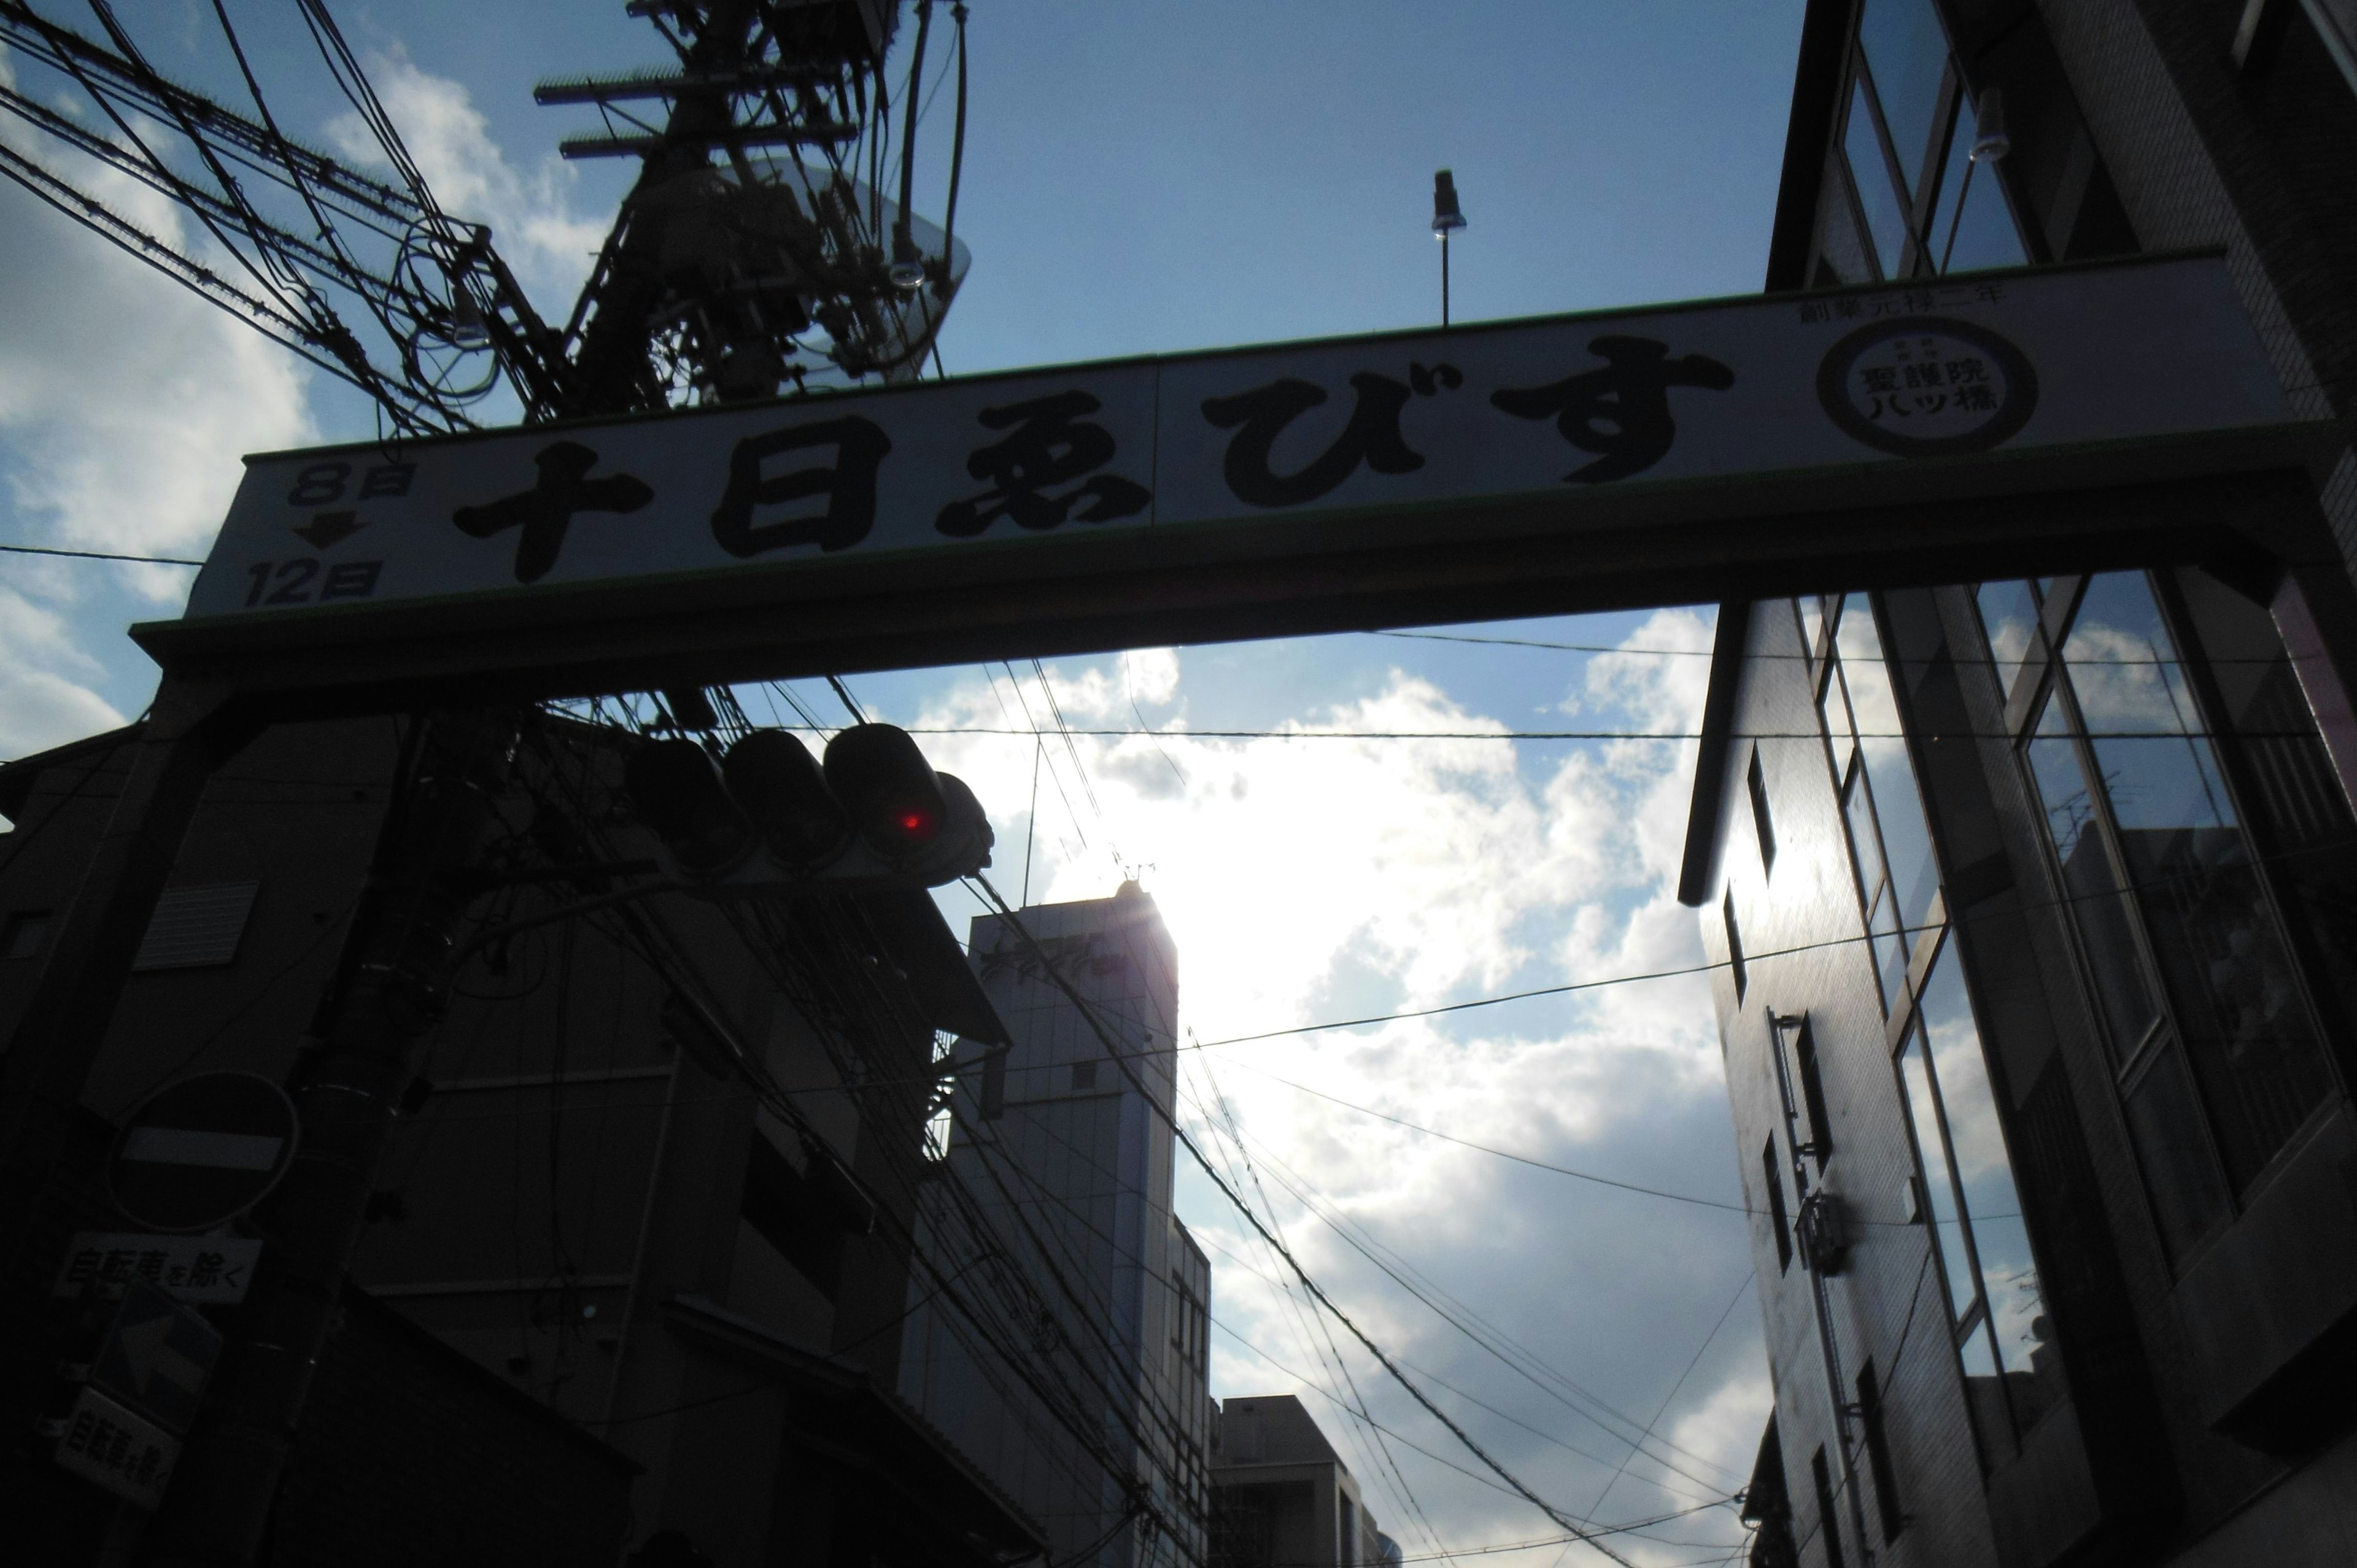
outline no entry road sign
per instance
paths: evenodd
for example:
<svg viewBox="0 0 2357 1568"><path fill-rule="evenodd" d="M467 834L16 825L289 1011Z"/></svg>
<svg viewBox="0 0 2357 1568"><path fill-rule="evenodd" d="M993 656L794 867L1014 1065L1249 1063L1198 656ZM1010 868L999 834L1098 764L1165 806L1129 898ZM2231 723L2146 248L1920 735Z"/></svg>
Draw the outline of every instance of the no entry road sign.
<svg viewBox="0 0 2357 1568"><path fill-rule="evenodd" d="M157 1230L185 1232L210 1229L245 1209L271 1190L291 1159L297 1137L295 1108L278 1086L253 1074L221 1072L190 1078L159 1090L133 1113L118 1142L108 1176L116 1205L131 1219Z"/></svg>

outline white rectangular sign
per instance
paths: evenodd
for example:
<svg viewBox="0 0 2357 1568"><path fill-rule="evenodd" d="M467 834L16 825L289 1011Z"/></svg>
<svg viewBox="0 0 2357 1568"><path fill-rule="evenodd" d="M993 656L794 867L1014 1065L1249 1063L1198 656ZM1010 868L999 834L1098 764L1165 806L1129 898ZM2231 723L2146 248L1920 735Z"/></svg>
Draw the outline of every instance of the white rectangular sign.
<svg viewBox="0 0 2357 1568"><path fill-rule="evenodd" d="M990 550L1006 542L1560 497L1567 519L1597 493L2142 440L2278 424L2289 416L2276 379L2218 257L2184 257L1677 306L1060 369L613 422L254 457L187 609L190 618L259 617L680 576L766 572L829 558Z"/></svg>
<svg viewBox="0 0 2357 1568"><path fill-rule="evenodd" d="M261 1240L165 1234L77 1232L53 1284L53 1295L72 1298L93 1287L102 1297L118 1297L127 1283L140 1280L187 1304L234 1304L243 1301L263 1244Z"/></svg>
<svg viewBox="0 0 2357 1568"><path fill-rule="evenodd" d="M159 1506L182 1448L179 1441L161 1428L93 1389L83 1387L65 1419L54 1455L58 1465L150 1512Z"/></svg>

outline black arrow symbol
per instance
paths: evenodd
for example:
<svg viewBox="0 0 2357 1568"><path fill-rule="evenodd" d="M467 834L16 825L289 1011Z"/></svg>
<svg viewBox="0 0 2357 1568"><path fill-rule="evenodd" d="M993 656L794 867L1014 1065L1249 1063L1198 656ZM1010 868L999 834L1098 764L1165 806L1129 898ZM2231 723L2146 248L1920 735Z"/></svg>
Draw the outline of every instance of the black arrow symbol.
<svg viewBox="0 0 2357 1568"><path fill-rule="evenodd" d="M358 532L363 526L353 510L316 513L312 521L291 531L317 548L324 550Z"/></svg>

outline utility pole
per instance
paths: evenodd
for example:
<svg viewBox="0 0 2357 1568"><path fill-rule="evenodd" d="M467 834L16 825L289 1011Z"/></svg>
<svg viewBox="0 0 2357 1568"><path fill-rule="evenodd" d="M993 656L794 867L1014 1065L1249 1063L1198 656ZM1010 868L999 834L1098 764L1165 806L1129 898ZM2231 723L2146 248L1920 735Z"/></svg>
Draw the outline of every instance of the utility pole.
<svg viewBox="0 0 2357 1568"><path fill-rule="evenodd" d="M257 1216L268 1240L250 1294L140 1557L158 1568L239 1568L254 1562L363 1229L377 1163L424 1041L438 1019L478 886L476 862L500 825L497 811L520 729L517 713L498 709L436 714L418 720L340 962L316 1013L315 1046L296 1067L293 1087L301 1131L297 1157ZM648 154L624 211L624 230L583 307L596 306L557 414L562 418L664 407L664 392L649 361L662 225L635 199L705 163L710 146L726 142L735 113L726 90L681 94L659 147ZM746 64L758 16L751 0L716 5L684 61L689 76L725 83Z"/></svg>

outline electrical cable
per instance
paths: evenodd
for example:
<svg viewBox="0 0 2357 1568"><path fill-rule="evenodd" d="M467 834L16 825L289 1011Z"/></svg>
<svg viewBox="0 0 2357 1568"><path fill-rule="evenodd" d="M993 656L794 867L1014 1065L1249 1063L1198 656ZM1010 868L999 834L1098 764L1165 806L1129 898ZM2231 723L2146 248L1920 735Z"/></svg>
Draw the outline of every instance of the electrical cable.
<svg viewBox="0 0 2357 1568"><path fill-rule="evenodd" d="M1469 1140L1350 1101L1244 1062L1230 1060L1229 1066L1240 1067L1301 1092L1328 1101L1347 1110L1387 1122L1410 1131L1541 1170L1626 1191L1750 1217L1752 1211L1748 1207L1643 1186L1555 1165Z"/></svg>
<svg viewBox="0 0 2357 1568"><path fill-rule="evenodd" d="M1703 1341L1665 1395L1643 1430L1643 1435L1651 1437L1671 1404L1721 1330L1746 1292L1751 1288L1756 1273L1755 1268L1749 1270ZM1634 1445L1599 1491L1591 1511L1599 1510L1612 1487L1626 1472L1628 1459L1639 1451Z"/></svg>
<svg viewBox="0 0 2357 1568"><path fill-rule="evenodd" d="M207 564L202 560L79 550L6 543L0 543L0 552L35 555L139 564L201 567Z"/></svg>
<svg viewBox="0 0 2357 1568"><path fill-rule="evenodd" d="M1212 1325L1265 1362L1352 1415L1434 1462L1491 1490L1518 1498L1522 1495L1491 1477L1463 1467L1421 1445L1394 1430L1361 1414L1318 1383L1273 1358L1222 1320L1213 1318ZM1598 1525L1590 1520L1579 1532L1534 1544L1544 1545L1588 1542L1591 1536L1638 1533L1665 1521L1730 1505L1731 1496L1716 1495L1664 1515L1613 1525ZM1472 1555L1470 1550L1460 1553L1440 1553L1436 1555Z"/></svg>
<svg viewBox="0 0 2357 1568"><path fill-rule="evenodd" d="M1286 1191L1352 1248L1418 1302L1489 1354L1545 1391L1546 1385L1492 1342L1492 1336L1534 1361L1538 1360L1427 1277L1419 1282L1407 1276L1422 1273L1412 1263L1337 1214L1319 1205L1309 1194L1307 1181L1264 1146L1264 1155ZM1591 1422L1617 1443L1642 1446L1643 1434L1639 1423L1549 1368L1550 1375L1627 1427L1641 1432L1636 1440L1617 1432L1598 1417L1555 1395L1559 1402ZM1654 1461L1703 1486L1711 1484L1659 1455L1648 1454ZM1705 1465L1716 1463L1666 1440L1659 1440L1667 1447Z"/></svg>
<svg viewBox="0 0 2357 1568"><path fill-rule="evenodd" d="M1129 1462L1103 1450L1094 1431L1095 1415L1070 1402L1078 1393L1068 1386L1062 1398L1042 1385L1021 1363L1019 1352L1010 1344L991 1333L988 1320L971 1301L963 1300L944 1283L943 1294L976 1330L980 1330L1010 1371L1045 1402L1043 1407L1077 1438L1107 1475L1125 1486L1135 1485L1127 1479ZM828 1026L823 1023L823 1009L813 1010L808 992L791 983L791 977L772 966L771 973L786 983L789 1000L813 1026L820 1040L828 1038ZM764 1102L791 1122L799 1121L799 1115L774 1092L764 1091ZM866 974L865 969L845 961L828 965L823 972L837 978ZM677 955L667 961L640 942L640 950L660 971L676 973ZM881 1136L881 1130L872 1126L872 1114L855 1095L854 1101L872 1136ZM608 918L630 921L636 912L624 907L608 911ZM758 1082L763 1075L756 1063L740 1062L740 1067ZM913 1179L896 1172L913 1196L916 1190ZM931 1271L931 1261L920 1252L917 1258L920 1265ZM757 942L752 947L758 957L765 949ZM987 1371L987 1361L979 1359L976 1363ZM651 940L653 932L647 930L646 939Z"/></svg>
<svg viewBox="0 0 2357 1568"><path fill-rule="evenodd" d="M1371 1474L1390 1490L1394 1482L1405 1510L1415 1520L1434 1547L1440 1546L1438 1535L1379 1429L1374 1427L1371 1409L1323 1317L1305 1311L1291 1290L1278 1287L1298 1323L1305 1316L1318 1327L1325 1348L1308 1336L1306 1324L1301 1326L1301 1339L1323 1369L1329 1361L1340 1373L1351 1398L1343 1407L1375 1434L1373 1445L1383 1463L1371 1468ZM1280 1239L1284 1237L1282 1225L1244 1146L1231 1101L1218 1092L1215 1082L1211 1090L1224 1118L1224 1132ZM1198 1113L1217 1134L1222 1132L1222 1119L1209 1116L1198 1096ZM1174 1072L1174 1089L1184 1094L1183 1074ZM1360 1426L1351 1427L1353 1438L1361 1436Z"/></svg>
<svg viewBox="0 0 2357 1568"><path fill-rule="evenodd" d="M1586 1534L1568 1514L1544 1500L1487 1452L1463 1427L1445 1413L1333 1300L1266 1228L1238 1192L1228 1186L1191 1136L1165 1111L1176 1138L1228 1200L1266 1239L1308 1291L1429 1413L1512 1488L1572 1534ZM1120 1068L1135 1083L1135 1074L1113 1043L1087 1000L1066 980L994 887L977 872L974 876L1015 930L1029 945ZM1602 1541L1590 1541L1591 1547L1626 1568L1637 1567Z"/></svg>

